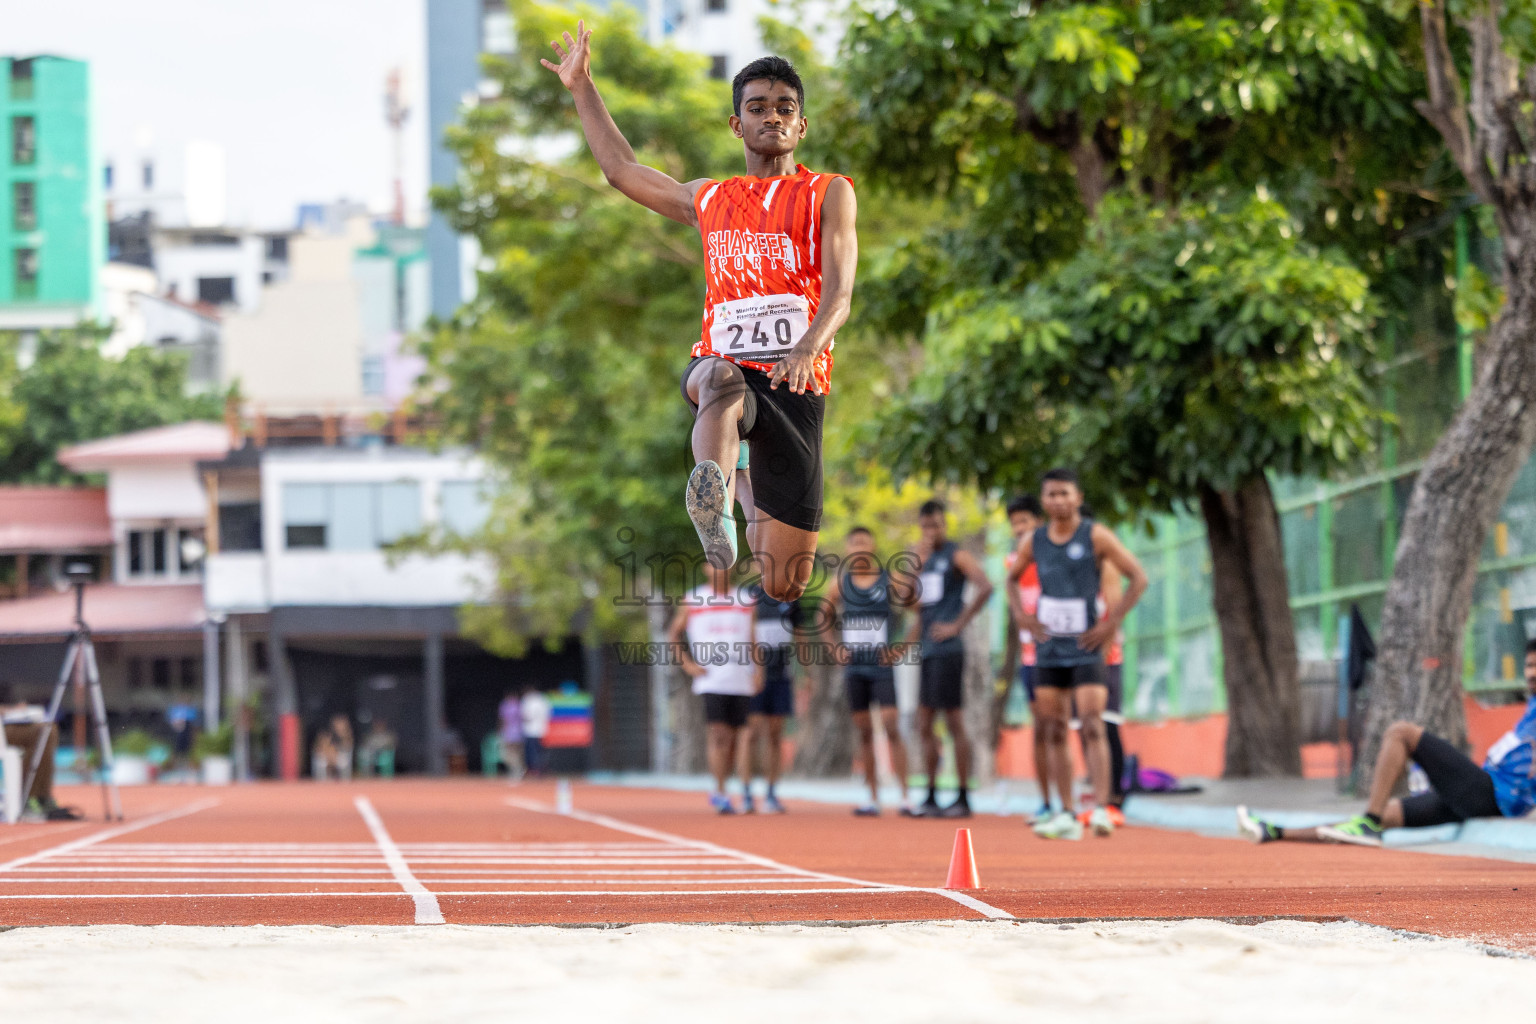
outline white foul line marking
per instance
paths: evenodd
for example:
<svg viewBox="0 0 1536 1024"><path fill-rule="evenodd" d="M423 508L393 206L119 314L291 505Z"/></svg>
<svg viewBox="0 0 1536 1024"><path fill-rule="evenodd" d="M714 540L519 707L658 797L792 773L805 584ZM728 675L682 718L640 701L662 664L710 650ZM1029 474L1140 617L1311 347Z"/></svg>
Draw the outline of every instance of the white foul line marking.
<svg viewBox="0 0 1536 1024"><path fill-rule="evenodd" d="M990 919L1015 920L1013 915L962 892L938 888L910 887L873 882L796 868L739 850L643 827L605 816L574 810L559 812L547 806L515 798L507 798L509 805L536 812L557 814L615 830L665 842L713 852L788 873L827 882L836 882L862 887L867 891L892 892L922 892L948 898ZM854 890L827 890L832 891L858 891Z"/></svg>
<svg viewBox="0 0 1536 1024"><path fill-rule="evenodd" d="M214 806L220 801L213 799L207 799L188 806L156 815L114 828L110 828L85 837L1 864L0 872L14 870L28 864L63 855L123 835L195 813Z"/></svg>
<svg viewBox="0 0 1536 1024"><path fill-rule="evenodd" d="M366 797L358 796L355 800L355 805L368 827L393 875L404 891L412 896L415 907L415 924L445 924L444 918L436 897L421 884L412 873L403 855L386 830L381 819L371 803Z"/></svg>

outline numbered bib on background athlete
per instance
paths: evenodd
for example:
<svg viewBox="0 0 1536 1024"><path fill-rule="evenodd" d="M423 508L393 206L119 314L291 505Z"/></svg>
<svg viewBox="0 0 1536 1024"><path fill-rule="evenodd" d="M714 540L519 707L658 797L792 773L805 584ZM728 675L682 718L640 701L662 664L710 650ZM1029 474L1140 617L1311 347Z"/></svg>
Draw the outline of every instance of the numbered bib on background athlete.
<svg viewBox="0 0 1536 1024"><path fill-rule="evenodd" d="M758 618L755 629L755 640L760 645L775 647L791 644L793 640L792 633L780 615L765 615Z"/></svg>
<svg viewBox="0 0 1536 1024"><path fill-rule="evenodd" d="M1040 598L1036 616L1052 636L1074 636L1085 632L1088 627L1088 609L1086 600L1077 598L1055 598L1043 595Z"/></svg>
<svg viewBox="0 0 1536 1024"><path fill-rule="evenodd" d="M887 633L886 626L883 622L875 625L867 625L856 623L844 625L843 632L843 643L850 648L872 648L885 644L887 640Z"/></svg>
<svg viewBox="0 0 1536 1024"><path fill-rule="evenodd" d="M713 322L710 334L713 352L734 359L762 362L777 362L809 331L809 302L802 296L782 294L772 296L752 297L718 303L713 307Z"/></svg>
<svg viewBox="0 0 1536 1024"><path fill-rule="evenodd" d="M919 600L921 605L930 605L938 602L943 595L944 585L944 570L928 571L920 573L919 578L920 595Z"/></svg>

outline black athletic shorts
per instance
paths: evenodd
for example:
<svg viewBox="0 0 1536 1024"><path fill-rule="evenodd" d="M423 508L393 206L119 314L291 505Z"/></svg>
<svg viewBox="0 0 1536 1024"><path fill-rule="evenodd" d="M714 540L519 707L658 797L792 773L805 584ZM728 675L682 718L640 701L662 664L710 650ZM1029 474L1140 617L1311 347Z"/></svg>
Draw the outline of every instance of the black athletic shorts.
<svg viewBox="0 0 1536 1024"><path fill-rule="evenodd" d="M1037 665L1035 669L1035 685L1037 689L1045 687L1060 689L1069 689L1082 685L1106 685L1104 666L1101 659L1086 663L1065 666L1053 665Z"/></svg>
<svg viewBox="0 0 1536 1024"><path fill-rule="evenodd" d="M850 712L869 712L872 703L877 703L886 708L897 708L893 669L888 666L864 664L851 664L845 667L845 684Z"/></svg>
<svg viewBox="0 0 1536 1024"><path fill-rule="evenodd" d="M708 724L722 724L735 728L740 728L746 725L752 696L744 695L703 693L705 719Z"/></svg>
<svg viewBox="0 0 1536 1024"><path fill-rule="evenodd" d="M761 512L786 525L813 532L820 530L823 496L822 437L826 397L809 391L794 395L785 384L770 390L768 373L739 366L747 387L739 434L749 445L749 475L754 506ZM697 415L698 408L688 397L686 383L698 362L718 356L700 356L690 359L681 378L681 391Z"/></svg>
<svg viewBox="0 0 1536 1024"><path fill-rule="evenodd" d="M921 707L933 710L952 710L961 708L963 700L964 652L923 657L921 665L921 678L919 694L919 703Z"/></svg>
<svg viewBox="0 0 1536 1024"><path fill-rule="evenodd" d="M764 688L749 700L749 714L765 715L776 717L792 717L794 713L794 698L792 680L786 675L770 675L766 679Z"/></svg>
<svg viewBox="0 0 1536 1024"><path fill-rule="evenodd" d="M1473 761L1446 741L1425 731L1411 756L1428 778L1431 788L1425 792L1408 796L1402 800L1404 827L1425 827L1463 821L1480 817L1501 817L1502 813L1497 803L1491 777Z"/></svg>

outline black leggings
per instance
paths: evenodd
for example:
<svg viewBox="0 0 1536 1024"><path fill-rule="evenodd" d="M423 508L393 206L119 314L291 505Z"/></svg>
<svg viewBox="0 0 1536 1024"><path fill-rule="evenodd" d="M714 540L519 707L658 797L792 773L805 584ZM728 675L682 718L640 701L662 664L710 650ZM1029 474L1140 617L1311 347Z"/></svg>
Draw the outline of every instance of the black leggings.
<svg viewBox="0 0 1536 1024"><path fill-rule="evenodd" d="M1423 827L1460 822L1473 818L1503 816L1497 803L1491 777L1473 761L1446 741L1426 731L1422 735L1411 756L1428 777L1431 787L1428 791L1406 797L1402 801L1404 827Z"/></svg>

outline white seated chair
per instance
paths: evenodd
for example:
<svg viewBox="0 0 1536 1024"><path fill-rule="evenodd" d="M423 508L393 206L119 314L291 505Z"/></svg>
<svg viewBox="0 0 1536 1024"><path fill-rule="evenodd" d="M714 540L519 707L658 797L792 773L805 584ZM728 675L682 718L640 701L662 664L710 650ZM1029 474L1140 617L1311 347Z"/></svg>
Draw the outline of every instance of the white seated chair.
<svg viewBox="0 0 1536 1024"><path fill-rule="evenodd" d="M5 738L3 722L0 722L0 820L7 824L15 824L22 813L23 762L22 749L8 745Z"/></svg>

